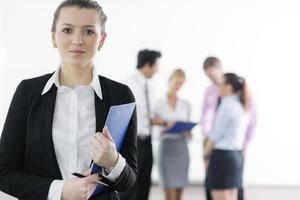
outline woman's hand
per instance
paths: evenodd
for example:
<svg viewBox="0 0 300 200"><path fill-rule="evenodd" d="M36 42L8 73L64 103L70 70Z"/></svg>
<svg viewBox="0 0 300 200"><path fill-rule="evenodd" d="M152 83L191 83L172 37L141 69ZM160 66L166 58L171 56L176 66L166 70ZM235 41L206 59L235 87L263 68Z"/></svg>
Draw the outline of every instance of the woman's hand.
<svg viewBox="0 0 300 200"><path fill-rule="evenodd" d="M209 159L204 159L205 171L209 170L208 169L209 163Z"/></svg>
<svg viewBox="0 0 300 200"><path fill-rule="evenodd" d="M189 131L184 132L183 134L186 138L191 139L192 137L192 133Z"/></svg>
<svg viewBox="0 0 300 200"><path fill-rule="evenodd" d="M90 169L86 170L86 171L82 173L82 175L87 176L91 175L91 169Z"/></svg>
<svg viewBox="0 0 300 200"><path fill-rule="evenodd" d="M203 154L203 158L205 170L206 172L208 169L210 159L210 155L207 155Z"/></svg>
<svg viewBox="0 0 300 200"><path fill-rule="evenodd" d="M166 126L165 127L161 132L161 136L162 135L166 133L165 130L166 130L172 127L176 122L177 121L165 121Z"/></svg>
<svg viewBox="0 0 300 200"><path fill-rule="evenodd" d="M214 142L212 140L208 139L207 139L206 143L205 143L203 155L204 160L209 160L213 151L214 146Z"/></svg>
<svg viewBox="0 0 300 200"><path fill-rule="evenodd" d="M85 200L89 199L89 198L95 189L97 185L96 181L98 181L99 180L98 175L94 174L95 175L90 175L84 178L75 178L68 180L64 183L61 200Z"/></svg>
<svg viewBox="0 0 300 200"><path fill-rule="evenodd" d="M158 116L156 116L152 118L151 121L151 125L157 125L162 126L166 128L169 128L173 126L176 122L177 121L167 121Z"/></svg>
<svg viewBox="0 0 300 200"><path fill-rule="evenodd" d="M166 126L167 129L172 127L172 126L177 122L173 120L171 121L167 121Z"/></svg>
<svg viewBox="0 0 300 200"><path fill-rule="evenodd" d="M119 156L118 152L116 151L116 147L114 142L107 128L105 127L104 126L102 133L98 132L95 135L95 136L92 141L90 148L90 156L93 161L98 165L103 167L107 169L114 167L118 160L118 156Z"/></svg>
<svg viewBox="0 0 300 200"><path fill-rule="evenodd" d="M245 147L241 152L241 154L244 158L245 157L247 150Z"/></svg>
<svg viewBox="0 0 300 200"><path fill-rule="evenodd" d="M208 137L205 137L203 141L203 159L206 172L208 170L209 162L209 157L206 157L205 154L205 148L208 141Z"/></svg>

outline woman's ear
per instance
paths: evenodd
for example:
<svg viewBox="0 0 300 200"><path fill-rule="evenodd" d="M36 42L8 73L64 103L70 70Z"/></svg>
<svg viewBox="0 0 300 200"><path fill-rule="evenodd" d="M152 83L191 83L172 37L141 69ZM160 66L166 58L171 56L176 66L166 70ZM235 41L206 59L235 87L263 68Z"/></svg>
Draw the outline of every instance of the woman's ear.
<svg viewBox="0 0 300 200"><path fill-rule="evenodd" d="M98 50L99 52L104 44L107 34L105 34L101 36L101 40L99 42L98 46Z"/></svg>
<svg viewBox="0 0 300 200"><path fill-rule="evenodd" d="M234 93L232 85L228 84L225 85L226 89L226 91L229 95L230 94Z"/></svg>
<svg viewBox="0 0 300 200"><path fill-rule="evenodd" d="M55 48L57 48L57 46L55 36L55 32L51 32L51 37L54 49Z"/></svg>

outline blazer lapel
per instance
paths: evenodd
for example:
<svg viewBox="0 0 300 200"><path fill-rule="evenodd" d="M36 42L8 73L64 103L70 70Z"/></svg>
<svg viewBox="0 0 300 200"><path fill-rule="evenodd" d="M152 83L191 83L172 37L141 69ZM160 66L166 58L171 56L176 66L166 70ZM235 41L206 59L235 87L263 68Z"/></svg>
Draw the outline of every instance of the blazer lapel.
<svg viewBox="0 0 300 200"><path fill-rule="evenodd" d="M107 105L107 100L105 97L103 91L104 93L103 85L101 84L102 94L102 98L101 100L95 92L94 93L95 109L96 127L95 133L98 132L102 132L102 130L104 127L106 119L108 112L109 105ZM93 163L93 160L91 160L91 162L90 167ZM101 82L100 79L99 77L99 81Z"/></svg>
<svg viewBox="0 0 300 200"><path fill-rule="evenodd" d="M56 101L57 89L54 84L47 94L45 94L43 100L41 101L43 105L42 105L44 113L43 114L43 121L41 126L41 130L43 131L41 135L42 148L43 152L41 153L46 156L43 158L44 162L47 162L48 168L49 173L54 177L60 179L62 179L62 177L56 157L53 141L52 134L52 128L53 120L55 105Z"/></svg>
<svg viewBox="0 0 300 200"><path fill-rule="evenodd" d="M98 97L96 93L94 91L95 101L95 107L96 125L96 132L102 132L103 127L104 129L105 121L107 116L108 110L108 106L105 104L107 103L103 97L102 96L102 100Z"/></svg>

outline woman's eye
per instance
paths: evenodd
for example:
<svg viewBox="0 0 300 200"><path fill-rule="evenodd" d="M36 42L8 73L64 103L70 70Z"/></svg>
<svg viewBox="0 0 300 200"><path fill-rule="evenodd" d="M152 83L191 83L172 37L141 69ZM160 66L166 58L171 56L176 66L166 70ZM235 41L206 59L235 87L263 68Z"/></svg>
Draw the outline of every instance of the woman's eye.
<svg viewBox="0 0 300 200"><path fill-rule="evenodd" d="M88 30L84 30L84 34L88 35L92 35L96 32L95 31L91 29L86 29Z"/></svg>
<svg viewBox="0 0 300 200"><path fill-rule="evenodd" d="M70 28L65 28L61 31L68 34L72 32L72 29Z"/></svg>

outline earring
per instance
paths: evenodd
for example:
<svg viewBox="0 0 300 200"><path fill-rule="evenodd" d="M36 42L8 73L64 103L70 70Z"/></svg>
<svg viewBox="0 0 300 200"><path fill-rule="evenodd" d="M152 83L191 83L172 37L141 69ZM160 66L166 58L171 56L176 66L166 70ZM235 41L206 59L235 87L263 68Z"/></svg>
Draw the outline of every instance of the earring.
<svg viewBox="0 0 300 200"><path fill-rule="evenodd" d="M102 50L101 49L100 45L98 48L98 51Z"/></svg>
<svg viewBox="0 0 300 200"><path fill-rule="evenodd" d="M54 42L53 44L53 47L56 48L57 48L57 46Z"/></svg>

